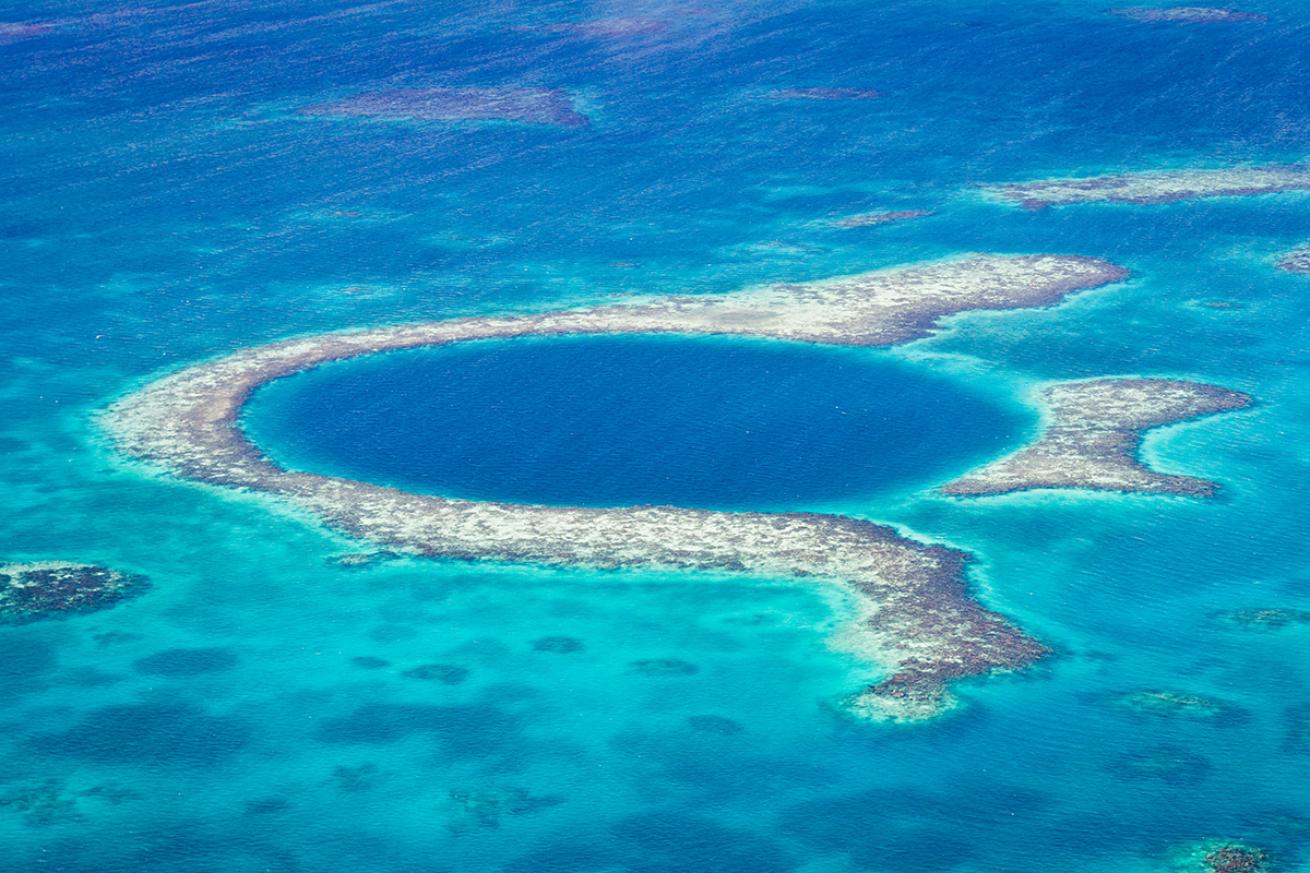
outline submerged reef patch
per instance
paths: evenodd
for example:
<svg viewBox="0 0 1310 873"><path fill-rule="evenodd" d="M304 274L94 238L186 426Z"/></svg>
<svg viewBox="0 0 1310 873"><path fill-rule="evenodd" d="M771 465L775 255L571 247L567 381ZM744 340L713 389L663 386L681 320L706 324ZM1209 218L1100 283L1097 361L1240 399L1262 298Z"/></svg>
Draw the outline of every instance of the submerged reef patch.
<svg viewBox="0 0 1310 873"><path fill-rule="evenodd" d="M0 46L13 42L46 34L52 30L51 25L39 22L0 22Z"/></svg>
<svg viewBox="0 0 1310 873"><path fill-rule="evenodd" d="M446 828L455 835L473 830L499 828L503 816L522 816L535 814L567 802L565 796L554 794L535 794L525 788L512 786L490 788L456 789L449 790L449 811Z"/></svg>
<svg viewBox="0 0 1310 873"><path fill-rule="evenodd" d="M1217 486L1213 482L1192 477L1157 473L1143 466L1136 456L1142 433L1151 428L1244 407L1252 403L1248 395L1211 385L1162 379L1099 379L1054 384L1041 391L1038 399L1047 417L1044 429L1036 442L942 487L945 493L958 496L997 494L1044 488L1076 488L1114 491L1212 496Z"/></svg>
<svg viewBox="0 0 1310 873"><path fill-rule="evenodd" d="M1197 784L1207 779L1214 766L1209 760L1185 747L1175 744L1167 743L1137 752L1121 754L1110 766L1110 770L1117 778L1127 781L1159 781L1171 786L1188 786Z"/></svg>
<svg viewBox="0 0 1310 873"><path fill-rule="evenodd" d="M1268 20L1266 15L1225 8L1193 6L1181 7L1138 7L1111 9L1106 11L1109 14L1149 23L1192 23L1263 22Z"/></svg>
<svg viewBox="0 0 1310 873"><path fill-rule="evenodd" d="M532 650L539 652L547 652L561 654L568 654L582 651L585 647L584 643L577 638L561 635L553 635L539 638L531 642Z"/></svg>
<svg viewBox="0 0 1310 873"><path fill-rule="evenodd" d="M724 570L842 585L854 594L860 615L840 643L883 670L887 678L851 698L856 711L879 718L910 719L936 715L952 702L946 685L955 679L1020 668L1045 655L1045 647L970 597L965 574L967 554L910 539L892 528L846 517L809 513L722 512L659 506L581 508L455 500L277 467L246 439L237 420L252 391L265 383L324 363L379 352L480 339L581 334L652 333L748 336L852 346L887 346L923 337L946 315L973 310L999 310L1050 305L1074 291L1122 281L1126 270L1086 256L972 256L817 281L766 285L720 295L650 297L608 306L516 316L480 317L304 337L252 348L165 376L111 405L102 421L122 452L189 479L276 494L339 529L388 549L418 555L586 566ZM1180 416L1174 383L1151 383L1100 413L1103 429L1111 434ZM1156 475L1128 462L1136 480L1118 483L1153 491ZM1065 471L1065 484L1080 485L1076 467Z"/></svg>
<svg viewBox="0 0 1310 873"><path fill-rule="evenodd" d="M855 214L832 220L831 226L844 229L875 226L913 220L929 216L934 213L930 210L884 210Z"/></svg>
<svg viewBox="0 0 1310 873"><path fill-rule="evenodd" d="M697 732L730 736L743 733L745 729L740 723L733 719L723 716L708 714L690 716L686 720L689 727Z"/></svg>
<svg viewBox="0 0 1310 873"><path fill-rule="evenodd" d="M698 673L700 669L694 664L677 658L659 658L655 659L643 659L634 661L629 664L630 669L637 673L650 676L689 676Z"/></svg>
<svg viewBox="0 0 1310 873"><path fill-rule="evenodd" d="M1303 247L1288 253L1279 260L1277 265L1279 269L1289 272L1310 275L1310 247Z"/></svg>
<svg viewBox="0 0 1310 873"><path fill-rule="evenodd" d="M1135 712L1164 717L1172 717L1206 721L1238 721L1246 714L1228 702L1207 695L1171 690L1152 689L1125 693L1115 696L1114 702Z"/></svg>
<svg viewBox="0 0 1310 873"><path fill-rule="evenodd" d="M482 87L437 87L433 88L400 88L371 92L305 106L297 110L303 117L356 118L411 121L507 121L568 127L587 125L587 117L576 112L567 93L554 89L523 87L486 88Z"/></svg>
<svg viewBox="0 0 1310 873"><path fill-rule="evenodd" d="M145 767L174 765L188 767L214 764L239 752L248 742L252 732L246 723L234 717L214 715L191 703L153 703L111 705L91 710L83 720L62 732L37 736L31 744L45 754L104 764L127 764Z"/></svg>
<svg viewBox="0 0 1310 873"><path fill-rule="evenodd" d="M795 100L828 101L859 100L871 100L879 98L881 94L877 90L865 88L835 87L799 87L793 88L776 89L767 93L769 99L782 101Z"/></svg>
<svg viewBox="0 0 1310 873"><path fill-rule="evenodd" d="M1149 205L1204 198L1244 196L1310 190L1310 169L1301 165L1218 169L1193 169L1141 172L1078 178L1064 178L983 186L984 195L992 199L1017 204L1029 209L1097 202Z"/></svg>
<svg viewBox="0 0 1310 873"><path fill-rule="evenodd" d="M0 790L0 813L9 812L18 815L26 826L38 828L67 823L78 823L87 820L88 800L116 806L138 796L135 792L110 785L97 785L83 790L74 790L58 779L49 779L33 784L10 785Z"/></svg>
<svg viewBox="0 0 1310 873"><path fill-rule="evenodd" d="M1173 866L1175 870L1199 873L1262 873L1271 869L1269 855L1264 849L1235 841L1207 840L1182 851Z"/></svg>
<svg viewBox="0 0 1310 873"><path fill-rule="evenodd" d="M17 624L53 618L60 618L107 609L144 593L151 585L144 576L125 573L101 565L60 561L0 563L0 624Z"/></svg>
<svg viewBox="0 0 1310 873"><path fill-rule="evenodd" d="M446 664L432 663L420 665L411 669L404 671L402 675L406 678L424 681L430 681L448 685L460 685L468 679L470 672L467 668Z"/></svg>
<svg viewBox="0 0 1310 873"><path fill-rule="evenodd" d="M1220 611L1214 614L1215 618L1222 622L1246 629L1261 631L1274 631L1301 626L1310 626L1310 610L1282 607L1254 607Z"/></svg>

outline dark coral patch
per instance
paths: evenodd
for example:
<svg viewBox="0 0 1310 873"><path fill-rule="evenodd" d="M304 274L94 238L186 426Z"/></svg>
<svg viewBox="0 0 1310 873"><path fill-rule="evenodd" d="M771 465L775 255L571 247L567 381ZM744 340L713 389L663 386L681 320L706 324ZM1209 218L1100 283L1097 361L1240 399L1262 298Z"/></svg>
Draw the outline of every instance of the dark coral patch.
<svg viewBox="0 0 1310 873"><path fill-rule="evenodd" d="M340 765L334 768L332 777L340 791L344 793L354 793L369 790L376 785L380 771L378 766L370 761L359 765L353 766Z"/></svg>
<svg viewBox="0 0 1310 873"><path fill-rule="evenodd" d="M1246 629L1273 631L1299 626L1310 625L1310 610L1275 607L1266 608L1248 608L1229 610L1216 613L1215 617L1220 621Z"/></svg>
<svg viewBox="0 0 1310 873"><path fill-rule="evenodd" d="M151 586L145 577L121 572L104 566L60 561L0 564L0 624L18 624L50 618L60 618L107 609L143 593Z"/></svg>
<svg viewBox="0 0 1310 873"><path fill-rule="evenodd" d="M540 637L531 643L533 651L566 654L578 652L584 650L584 643L577 638L560 635Z"/></svg>
<svg viewBox="0 0 1310 873"><path fill-rule="evenodd" d="M133 633L113 631L99 633L92 635L98 647L106 647L134 641L142 638L142 635Z"/></svg>
<svg viewBox="0 0 1310 873"><path fill-rule="evenodd" d="M692 729L700 732L724 735L734 735L742 733L744 729L742 725L734 720L723 716L713 715L699 715L688 717L687 722Z"/></svg>
<svg viewBox="0 0 1310 873"><path fill-rule="evenodd" d="M534 814L564 803L566 799L560 795L549 794L537 795L523 787L507 787L468 789L452 789L449 793L451 810L447 826L454 834L474 829L494 829L500 826L502 816L522 816Z"/></svg>
<svg viewBox="0 0 1310 873"><path fill-rule="evenodd" d="M574 109L571 98L564 92L552 89L525 87L483 88L479 87L437 88L398 88L362 94L303 107L299 111L301 115L335 118L358 118L419 121L504 121L572 127L585 126L589 120Z"/></svg>
<svg viewBox="0 0 1310 873"><path fill-rule="evenodd" d="M7 788L0 795L0 809L18 814L28 827L42 827L60 823L84 821L85 815L78 809L76 798L65 793L61 782L52 779L40 783Z"/></svg>
<svg viewBox="0 0 1310 873"><path fill-rule="evenodd" d="M118 805L139 796L135 792L113 785L97 785L80 791L71 789L58 779L48 779L38 783L10 786L0 791L0 811L15 812L28 827L42 827L59 824L86 821L86 811L94 811L97 804Z"/></svg>
<svg viewBox="0 0 1310 873"><path fill-rule="evenodd" d="M362 569L378 565L400 557L399 553L386 550L349 553L332 556L326 560L331 565L347 569Z"/></svg>
<svg viewBox="0 0 1310 873"><path fill-rule="evenodd" d="M390 662L384 659L373 656L358 656L351 659L351 663L355 666L362 669L371 670L383 669L390 666Z"/></svg>
<svg viewBox="0 0 1310 873"><path fill-rule="evenodd" d="M1281 748L1284 752L1290 754L1310 754L1310 703L1298 703L1287 708L1284 713L1285 733Z"/></svg>
<svg viewBox="0 0 1310 873"><path fill-rule="evenodd" d="M265 815L279 813L290 809L292 805L286 798L276 797L271 797L244 801L244 812L249 815Z"/></svg>
<svg viewBox="0 0 1310 873"><path fill-rule="evenodd" d="M1150 689L1119 694L1113 698L1117 705L1140 714L1232 724L1246 720L1248 713L1222 699L1200 694L1174 690Z"/></svg>
<svg viewBox="0 0 1310 873"><path fill-rule="evenodd" d="M834 87L801 87L772 90L766 95L769 99L785 101L796 100L826 101L871 100L879 98L881 94L877 90L866 88Z"/></svg>
<svg viewBox="0 0 1310 873"><path fill-rule="evenodd" d="M426 664L404 671L403 676L407 678L425 681L433 681L448 685L456 685L465 682L471 673L468 669L453 665L435 663Z"/></svg>
<svg viewBox="0 0 1310 873"><path fill-rule="evenodd" d="M145 766L174 764L196 766L215 763L234 754L247 744L250 732L245 724L233 717L212 715L192 704L171 702L108 706L92 710L82 721L65 731L37 736L31 742L34 747L47 754L101 763L118 763Z"/></svg>
<svg viewBox="0 0 1310 873"><path fill-rule="evenodd" d="M485 755L497 751L515 738L519 720L499 709L487 705L439 706L416 704L370 703L359 707L346 716L325 720L319 734L324 742L336 744L392 744L417 735L435 738L449 754L465 756Z"/></svg>
<svg viewBox="0 0 1310 873"><path fill-rule="evenodd" d="M643 659L630 662L629 667L636 673L653 676L686 676L695 674L700 671L696 665L681 659L666 658L658 659Z"/></svg>
<svg viewBox="0 0 1310 873"><path fill-rule="evenodd" d="M1209 760L1181 746L1173 744L1164 744L1138 752L1124 754L1115 759L1110 768L1115 777L1128 781L1159 781L1171 786L1181 787L1198 784L1207 778L1212 768Z"/></svg>
<svg viewBox="0 0 1310 873"><path fill-rule="evenodd" d="M137 672L147 675L184 678L230 670L238 664L238 657L232 649L218 647L198 647L194 648L176 648L163 650L138 660L133 664Z"/></svg>

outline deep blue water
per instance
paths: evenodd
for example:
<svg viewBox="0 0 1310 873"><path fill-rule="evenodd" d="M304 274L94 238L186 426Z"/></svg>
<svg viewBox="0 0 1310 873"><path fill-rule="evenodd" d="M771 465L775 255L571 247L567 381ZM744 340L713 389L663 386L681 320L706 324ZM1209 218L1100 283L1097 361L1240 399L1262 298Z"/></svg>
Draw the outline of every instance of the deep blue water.
<svg viewBox="0 0 1310 873"><path fill-rule="evenodd" d="M1303 195L1026 212L980 201L976 184L1050 175L1305 160L1310 141L1310 10L1302 0L1249 0L1265 24L1146 25L1102 14L1107 0L672 3L112 2L0 3L0 21L50 21L45 32L0 31L0 453L0 558L99 560L151 576L152 592L127 606L66 621L0 628L0 869L78 871L475 871L1129 873L1165 870L1192 840L1236 837L1267 845L1290 871L1310 861L1310 628L1248 631L1215 620L1217 611L1269 605L1310 609L1310 367L1309 280L1272 269L1277 254L1310 241L1310 199ZM1148 437L1146 451L1161 467L1219 480L1216 501L1049 493L975 502L942 500L916 481L878 492L822 490L824 505L972 551L978 595L1056 647L1061 657L1021 676L968 685L962 711L930 725L891 727L850 722L831 704L869 675L824 641L841 607L804 585L697 574L609 573L408 560L348 571L328 559L359 548L264 500L168 481L118 461L93 423L95 410L157 372L254 344L317 331L590 302L614 294L718 292L770 281L797 281L975 250L1072 253L1109 258L1133 270L1132 282L1047 310L959 317L941 334L893 353L908 365L1013 405L1035 381L1114 374L1175 375L1217 382L1255 395L1254 409ZM360 91L435 85L564 88L591 121L585 127L308 120L296 107ZM1134 712L1117 696L1161 687L1224 700L1230 716L1212 720ZM932 209L921 221L841 231L828 218L875 209ZM877 88L874 101L772 101L767 90L798 87ZM559 31L559 22L628 17L657 22L626 37ZM695 669L653 677L632 662L676 658Z"/></svg>
<svg viewBox="0 0 1310 873"><path fill-rule="evenodd" d="M654 504L723 508L794 508L943 481L1015 443L1029 430L1022 414L957 382L874 353L792 344L701 338L591 337L499 341L373 356L321 367L269 385L246 410L246 429L255 442L286 466L456 497L529 503L612 506Z"/></svg>

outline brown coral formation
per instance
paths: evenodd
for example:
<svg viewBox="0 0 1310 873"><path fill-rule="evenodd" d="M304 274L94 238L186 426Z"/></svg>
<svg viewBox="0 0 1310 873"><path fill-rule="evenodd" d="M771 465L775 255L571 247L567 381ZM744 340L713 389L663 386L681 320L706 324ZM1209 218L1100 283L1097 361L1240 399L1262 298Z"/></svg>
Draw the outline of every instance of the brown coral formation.
<svg viewBox="0 0 1310 873"><path fill-rule="evenodd" d="M1268 853L1263 849L1238 842L1207 842L1199 846L1195 851L1197 862L1188 867L1206 873L1261 873L1270 869Z"/></svg>
<svg viewBox="0 0 1310 873"><path fill-rule="evenodd" d="M0 564L0 624L15 624L68 616L107 609L143 593L150 585L144 577L120 572L100 565L60 561Z"/></svg>
<svg viewBox="0 0 1310 873"><path fill-rule="evenodd" d="M1075 488L1116 491L1211 496L1217 487L1214 482L1192 477L1159 473L1144 467L1136 457L1142 434L1151 428L1244 407L1252 401L1247 395L1211 385L1162 379L1100 379L1056 384L1043 389L1038 399L1046 414L1045 428L1035 443L943 486L944 493L962 496L997 494L1044 488Z"/></svg>

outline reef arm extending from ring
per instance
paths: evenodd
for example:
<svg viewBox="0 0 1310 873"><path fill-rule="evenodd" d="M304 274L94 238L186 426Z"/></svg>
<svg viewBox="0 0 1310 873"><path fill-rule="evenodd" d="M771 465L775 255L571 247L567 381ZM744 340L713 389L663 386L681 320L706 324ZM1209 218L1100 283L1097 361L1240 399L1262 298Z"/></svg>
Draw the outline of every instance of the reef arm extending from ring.
<svg viewBox="0 0 1310 873"><path fill-rule="evenodd" d="M876 718L909 719L931 716L949 705L951 680L1023 667L1044 655L1045 647L970 597L964 570L967 554L914 541L885 526L844 517L804 513L722 512L651 506L610 509L554 507L445 499L355 481L280 469L244 437L237 418L252 390L272 380L336 360L379 352L482 339L534 335L621 333L735 334L856 346L886 346L924 336L943 315L974 309L1006 309L1051 304L1073 291L1122 280L1127 272L1103 261L1083 257L979 255L816 282L765 286L729 294L651 298L603 307L511 317L463 319L312 336L250 348L167 375L122 398L104 412L103 424L122 452L192 480L271 493L314 513L330 526L398 550L424 555L607 567L641 566L738 571L772 577L796 577L843 585L855 593L862 615L841 641L889 677L853 696L853 708Z"/></svg>
<svg viewBox="0 0 1310 873"><path fill-rule="evenodd" d="M1048 422L1035 443L941 487L944 493L959 496L976 496L1039 489L1064 488L1212 496L1217 486L1211 481L1187 476L1163 474L1148 469L1136 457L1143 433L1151 428L1248 406L1252 401L1248 395L1213 385L1165 379L1116 378L1059 383L1046 387L1039 396Z"/></svg>
<svg viewBox="0 0 1310 873"><path fill-rule="evenodd" d="M1310 190L1310 168L1303 165L1261 167L1238 167L1223 169L1186 169L1137 172L1091 177L1061 178L988 185L981 187L985 197L1035 210L1050 207L1091 203L1115 203L1141 205L1161 204L1217 197L1248 196Z"/></svg>

